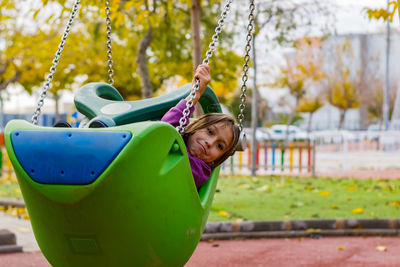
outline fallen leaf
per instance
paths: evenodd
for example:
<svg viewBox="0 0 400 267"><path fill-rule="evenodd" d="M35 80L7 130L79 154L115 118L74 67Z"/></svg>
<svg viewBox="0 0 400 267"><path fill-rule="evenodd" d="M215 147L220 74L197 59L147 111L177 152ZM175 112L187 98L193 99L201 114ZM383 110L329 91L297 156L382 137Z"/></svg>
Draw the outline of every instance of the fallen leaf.
<svg viewBox="0 0 400 267"><path fill-rule="evenodd" d="M352 209L352 213L356 214L360 214L364 212L363 208L354 208L356 209Z"/></svg>
<svg viewBox="0 0 400 267"><path fill-rule="evenodd" d="M271 191L272 190L270 186L269 185L265 185L256 189L258 191Z"/></svg>
<svg viewBox="0 0 400 267"><path fill-rule="evenodd" d="M321 232L321 229L319 229L309 228L305 231L313 233L317 232Z"/></svg>
<svg viewBox="0 0 400 267"><path fill-rule="evenodd" d="M387 247L383 246L379 246L381 245L377 246L376 249L377 251L381 251L382 252L387 251Z"/></svg>
<svg viewBox="0 0 400 267"><path fill-rule="evenodd" d="M352 191L356 190L356 186L352 185L350 186L348 186L347 189L348 191Z"/></svg>
<svg viewBox="0 0 400 267"><path fill-rule="evenodd" d="M342 251L344 250L344 247L343 246L339 246L338 248L337 246L337 250Z"/></svg>
<svg viewBox="0 0 400 267"><path fill-rule="evenodd" d="M330 208L333 209L339 209L339 207L335 205L331 205Z"/></svg>
<svg viewBox="0 0 400 267"><path fill-rule="evenodd" d="M223 211L219 211L218 214L219 216L229 218L232 216L227 212L222 210Z"/></svg>
<svg viewBox="0 0 400 267"><path fill-rule="evenodd" d="M400 206L400 201L399 200L395 200L395 201L387 203L388 207L389 206L397 207Z"/></svg>
<svg viewBox="0 0 400 267"><path fill-rule="evenodd" d="M324 192L320 192L319 195L320 196L329 196L330 193L327 191L322 191Z"/></svg>
<svg viewBox="0 0 400 267"><path fill-rule="evenodd" d="M350 197L348 197L347 200L350 201L353 199Z"/></svg>

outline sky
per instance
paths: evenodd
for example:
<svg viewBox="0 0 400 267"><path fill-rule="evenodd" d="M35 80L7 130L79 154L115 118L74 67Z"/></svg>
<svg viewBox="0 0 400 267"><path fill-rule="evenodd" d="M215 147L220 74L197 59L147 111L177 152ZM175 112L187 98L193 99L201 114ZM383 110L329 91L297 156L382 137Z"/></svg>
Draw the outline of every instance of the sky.
<svg viewBox="0 0 400 267"><path fill-rule="evenodd" d="M336 4L338 8L336 15L336 34L359 33L371 33L385 30L386 24L381 21L369 21L363 9L364 7L379 8L383 8L386 6L387 0L329 0ZM12 88L9 90L9 100L4 101L4 106L5 112L14 112L18 110L25 112L31 108L33 113L33 107L36 106L38 95L30 96L25 93L21 94L21 89L16 88ZM61 100L62 102L73 103L73 93L66 91ZM53 105L54 102L48 98L45 102L44 106L49 105ZM399 26L398 18L397 16L392 27Z"/></svg>

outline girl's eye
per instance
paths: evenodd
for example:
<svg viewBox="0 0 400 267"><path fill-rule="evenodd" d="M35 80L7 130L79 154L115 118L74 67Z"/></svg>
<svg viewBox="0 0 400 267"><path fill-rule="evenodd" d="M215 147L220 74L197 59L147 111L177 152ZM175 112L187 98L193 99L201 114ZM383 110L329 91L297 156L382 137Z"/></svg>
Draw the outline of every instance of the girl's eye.
<svg viewBox="0 0 400 267"><path fill-rule="evenodd" d="M213 133L213 131L209 128L207 128L209 134L212 135Z"/></svg>
<svg viewBox="0 0 400 267"><path fill-rule="evenodd" d="M219 143L220 144L217 144L219 150L223 150L223 145Z"/></svg>

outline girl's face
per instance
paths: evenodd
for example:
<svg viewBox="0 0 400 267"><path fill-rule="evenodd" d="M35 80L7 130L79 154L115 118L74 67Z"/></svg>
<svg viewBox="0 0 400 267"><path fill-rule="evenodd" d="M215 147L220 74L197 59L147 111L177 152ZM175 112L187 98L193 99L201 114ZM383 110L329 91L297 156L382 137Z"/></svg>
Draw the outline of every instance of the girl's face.
<svg viewBox="0 0 400 267"><path fill-rule="evenodd" d="M197 131L188 138L187 145L189 152L192 156L200 159L207 163L212 163L223 155L229 148L233 140L233 136L232 129L224 122L219 122Z"/></svg>

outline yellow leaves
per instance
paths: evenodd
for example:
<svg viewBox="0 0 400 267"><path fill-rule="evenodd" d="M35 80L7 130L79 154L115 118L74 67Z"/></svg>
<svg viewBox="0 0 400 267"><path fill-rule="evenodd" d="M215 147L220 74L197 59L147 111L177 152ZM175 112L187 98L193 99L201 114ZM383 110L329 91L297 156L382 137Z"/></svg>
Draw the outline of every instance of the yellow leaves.
<svg viewBox="0 0 400 267"><path fill-rule="evenodd" d="M319 195L320 196L329 196L330 192L329 194L329 191L322 191L324 192L320 192Z"/></svg>
<svg viewBox="0 0 400 267"><path fill-rule="evenodd" d="M352 213L356 214L360 214L364 213L364 209L362 208L354 208L353 210L352 208Z"/></svg>
<svg viewBox="0 0 400 267"><path fill-rule="evenodd" d="M298 112L304 112L313 113L323 106L323 102L320 97L313 97L305 96L300 99L299 104L297 111Z"/></svg>
<svg viewBox="0 0 400 267"><path fill-rule="evenodd" d="M177 86L178 88L190 82L186 79L182 77L177 84Z"/></svg>
<svg viewBox="0 0 400 267"><path fill-rule="evenodd" d="M342 251L344 250L344 247L343 246L339 246L338 248L337 246L337 250Z"/></svg>
<svg viewBox="0 0 400 267"><path fill-rule="evenodd" d="M22 218L25 219L29 219L29 217L26 208L22 208L11 206L0 206L0 211L2 211L11 216L17 217L17 216Z"/></svg>
<svg viewBox="0 0 400 267"><path fill-rule="evenodd" d="M335 209L335 210L339 209L339 207L335 205L331 205L330 207L331 209Z"/></svg>
<svg viewBox="0 0 400 267"><path fill-rule="evenodd" d="M226 86L224 82L214 81L212 84L213 91L214 91L218 98L219 97L220 97L229 93L230 89Z"/></svg>
<svg viewBox="0 0 400 267"><path fill-rule="evenodd" d="M382 9L366 9L366 12L370 20L374 19L378 20L382 18L385 22L388 18L390 22L393 22L393 17L395 13L398 8L398 4L397 1L391 1L388 6L389 10L381 8Z"/></svg>
<svg viewBox="0 0 400 267"><path fill-rule="evenodd" d="M387 247L379 245L376 247L377 252L378 251L383 252L387 251Z"/></svg>

